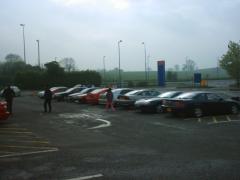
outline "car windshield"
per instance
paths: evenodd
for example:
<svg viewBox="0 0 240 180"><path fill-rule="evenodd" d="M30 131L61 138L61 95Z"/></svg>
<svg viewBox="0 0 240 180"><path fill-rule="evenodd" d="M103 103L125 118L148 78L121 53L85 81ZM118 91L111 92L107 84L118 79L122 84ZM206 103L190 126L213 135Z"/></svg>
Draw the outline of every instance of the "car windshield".
<svg viewBox="0 0 240 180"><path fill-rule="evenodd" d="M87 93L91 91L93 89L91 88L85 88L87 89L83 89L80 93L81 94Z"/></svg>
<svg viewBox="0 0 240 180"><path fill-rule="evenodd" d="M231 99L234 95L229 94L225 93L218 93L219 96L224 99Z"/></svg>
<svg viewBox="0 0 240 180"><path fill-rule="evenodd" d="M166 92L161 94L157 97L164 98L169 98L173 97L176 93L177 92Z"/></svg>
<svg viewBox="0 0 240 180"><path fill-rule="evenodd" d="M129 92L124 95L133 95L137 94L143 90L135 90L130 92Z"/></svg>
<svg viewBox="0 0 240 180"><path fill-rule="evenodd" d="M75 89L77 88L71 88L66 91L64 92L68 93L74 90Z"/></svg>
<svg viewBox="0 0 240 180"><path fill-rule="evenodd" d="M91 92L93 94L101 93L100 92L104 90L105 89L97 89Z"/></svg>
<svg viewBox="0 0 240 180"><path fill-rule="evenodd" d="M188 93L184 93L176 97L176 98L181 99L190 99L196 96L196 93L190 92L186 92Z"/></svg>

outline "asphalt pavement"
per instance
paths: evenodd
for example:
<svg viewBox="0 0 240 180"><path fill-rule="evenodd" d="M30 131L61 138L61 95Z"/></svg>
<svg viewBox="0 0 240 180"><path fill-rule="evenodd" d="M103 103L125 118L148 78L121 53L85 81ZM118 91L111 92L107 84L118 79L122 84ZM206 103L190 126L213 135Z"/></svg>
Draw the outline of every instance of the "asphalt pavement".
<svg viewBox="0 0 240 180"><path fill-rule="evenodd" d="M126 180L135 180L189 179L193 180L234 179L240 179L240 130L240 116L229 115L204 117L199 119L193 118L178 118L165 114L142 114L132 109L124 109L118 108L114 111L106 111L103 106L95 106L83 104L60 102L53 102L53 113L43 113L43 101L33 93L29 93L14 99L13 114L6 122L0 124L0 180L23 179L52 179L56 180L83 179L103 180L107 179Z"/></svg>

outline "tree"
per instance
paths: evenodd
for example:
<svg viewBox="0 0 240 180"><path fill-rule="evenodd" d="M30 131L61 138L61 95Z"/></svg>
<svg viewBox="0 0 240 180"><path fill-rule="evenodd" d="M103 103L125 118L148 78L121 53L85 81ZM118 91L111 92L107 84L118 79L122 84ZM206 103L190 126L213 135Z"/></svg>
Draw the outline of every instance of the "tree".
<svg viewBox="0 0 240 180"><path fill-rule="evenodd" d="M180 71L180 67L177 63L174 67L175 71Z"/></svg>
<svg viewBox="0 0 240 180"><path fill-rule="evenodd" d="M65 71L70 72L75 70L75 60L72 58L65 57L67 58L63 58L60 62L60 66L61 64L62 66L65 70Z"/></svg>
<svg viewBox="0 0 240 180"><path fill-rule="evenodd" d="M228 49L227 53L223 55L219 61L221 67L227 71L229 75L235 79L238 87L240 87L240 44L236 43L232 41L230 41L228 45Z"/></svg>
<svg viewBox="0 0 240 180"><path fill-rule="evenodd" d="M167 76L166 77L168 81L176 81L177 79L177 72L169 71L167 71Z"/></svg>
<svg viewBox="0 0 240 180"><path fill-rule="evenodd" d="M194 71L196 68L196 63L192 60L187 58L185 64L183 64L182 70L185 71L189 71L187 72Z"/></svg>
<svg viewBox="0 0 240 180"><path fill-rule="evenodd" d="M6 54L5 60L8 62L15 62L22 61L23 63L23 59L21 58L22 57L16 54L11 53L7 55Z"/></svg>
<svg viewBox="0 0 240 180"><path fill-rule="evenodd" d="M64 75L64 69L61 67L60 66L58 62L57 61L53 61L45 64L44 65L46 68L46 83L54 85L56 85L62 82Z"/></svg>

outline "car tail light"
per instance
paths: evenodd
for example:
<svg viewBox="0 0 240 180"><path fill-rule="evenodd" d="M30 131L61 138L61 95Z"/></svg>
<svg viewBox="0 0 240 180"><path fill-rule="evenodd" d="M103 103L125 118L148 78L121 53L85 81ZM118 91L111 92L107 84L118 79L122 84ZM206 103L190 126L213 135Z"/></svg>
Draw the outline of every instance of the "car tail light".
<svg viewBox="0 0 240 180"><path fill-rule="evenodd" d="M179 108L183 108L185 106L184 102L180 101L176 101L175 104L175 106Z"/></svg>
<svg viewBox="0 0 240 180"><path fill-rule="evenodd" d="M122 96L121 99L128 100L129 100L129 97L126 96Z"/></svg>

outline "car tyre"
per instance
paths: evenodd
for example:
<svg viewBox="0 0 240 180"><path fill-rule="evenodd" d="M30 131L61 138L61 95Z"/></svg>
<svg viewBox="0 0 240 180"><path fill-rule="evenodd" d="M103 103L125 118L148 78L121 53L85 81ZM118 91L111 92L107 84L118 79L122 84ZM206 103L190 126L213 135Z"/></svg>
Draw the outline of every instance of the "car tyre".
<svg viewBox="0 0 240 180"><path fill-rule="evenodd" d="M198 118L203 116L203 112L201 108L199 107L195 107L197 108L194 108L193 112L195 117L197 117Z"/></svg>
<svg viewBox="0 0 240 180"><path fill-rule="evenodd" d="M237 106L236 105L232 105L231 108L231 114L238 114L239 112L239 110Z"/></svg>

